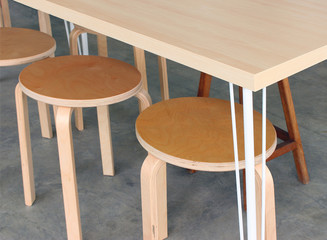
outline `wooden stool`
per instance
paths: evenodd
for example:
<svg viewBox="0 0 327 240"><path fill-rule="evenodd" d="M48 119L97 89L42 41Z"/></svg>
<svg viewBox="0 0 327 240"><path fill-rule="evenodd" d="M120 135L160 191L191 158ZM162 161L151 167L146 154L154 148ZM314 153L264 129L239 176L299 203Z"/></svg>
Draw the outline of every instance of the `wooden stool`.
<svg viewBox="0 0 327 240"><path fill-rule="evenodd" d="M267 161L269 161L286 153L292 151L295 164L299 181L306 185L310 181L306 163L302 144L299 130L298 126L293 102L290 88L288 79L287 78L278 82L278 86L283 109L286 123L288 131L283 130L276 126L274 126L277 133L277 137L283 141L277 145L276 150ZM212 76L204 73L201 73L198 91L198 97L209 97L210 88L211 84ZM242 103L242 87L239 91L240 99L240 103Z"/></svg>
<svg viewBox="0 0 327 240"><path fill-rule="evenodd" d="M89 29L85 28L75 24L74 28L71 32L69 36L70 42L70 55L78 55L78 38L81 34L86 33L96 35L97 39L98 52L98 56L108 56L107 38L106 36L98 33ZM167 68L166 59L158 55L158 62L159 74L161 90L162 99L166 100L169 99L168 83ZM134 47L134 60L135 64L144 76L142 76L146 78L146 75L145 62L143 67L142 64L142 50L138 49ZM75 124L78 130L84 130L83 121L83 114L81 108L77 108L75 111ZM143 85L144 89L148 90L147 89L146 79L145 78ZM144 56L144 51L143 54Z"/></svg>
<svg viewBox="0 0 327 240"><path fill-rule="evenodd" d="M1 9L0 10L0 67L20 65L33 62L52 56L56 48L56 41L49 35L45 33L51 34L51 29L49 16L39 11L39 18L42 18L46 22L48 22L48 26L46 26L40 22L40 30L44 32L34 30L21 28L12 28L8 4L8 0L0 0ZM49 108L45 103L38 102L40 120L42 136L50 139L53 136L50 117Z"/></svg>
<svg viewBox="0 0 327 240"><path fill-rule="evenodd" d="M78 48L78 38L81 34L86 33L96 35L97 38L98 56L108 57L107 38L105 35L99 34L91 30L82 27L76 24L74 28L69 35L70 49L70 54L73 55L79 55ZM75 114L75 125L78 130L81 131L84 129L83 113L82 108L76 108L74 112Z"/></svg>
<svg viewBox="0 0 327 240"><path fill-rule="evenodd" d="M142 208L143 226L143 239L163 239L167 237L167 214L166 163L184 168L205 171L218 172L231 171L235 170L230 105L229 101L211 98L177 98L155 104L148 108L140 114L136 122L136 134L139 141L149 154L143 164L141 172ZM276 239L276 231L273 180L267 167L266 169L266 239ZM254 111L255 156L256 168L256 188L257 192L261 191L261 135L262 121L261 114ZM237 127L239 159L244 159L243 110L240 104L235 105ZM267 158L272 154L276 146L276 133L272 124L267 120ZM257 212L261 217L261 195L257 194ZM245 169L245 160L240 160L240 169Z"/></svg>
<svg viewBox="0 0 327 240"><path fill-rule="evenodd" d="M26 95L34 99L48 104L55 105L57 109L55 113L59 156L66 222L68 239L82 239L79 205L78 198L74 156L71 127L71 113L75 107L97 107L100 140L103 170L104 175L114 175L114 167L110 132L109 111L108 105L123 101L134 96L138 98L143 110L151 104L150 96L142 87L141 76L137 69L130 65L118 60L95 56L65 56L63 57L50 58L31 64L21 72L16 90L16 101L19 135L25 202L29 207L35 199L35 194L30 137L27 102Z"/></svg>

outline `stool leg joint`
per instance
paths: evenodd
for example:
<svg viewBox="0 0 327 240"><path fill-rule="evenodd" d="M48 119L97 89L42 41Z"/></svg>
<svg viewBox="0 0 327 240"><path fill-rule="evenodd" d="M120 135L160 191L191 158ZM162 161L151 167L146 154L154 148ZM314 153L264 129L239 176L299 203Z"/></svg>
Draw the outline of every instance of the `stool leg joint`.
<svg viewBox="0 0 327 240"><path fill-rule="evenodd" d="M134 96L137 97L139 101L140 111L141 112L143 111L152 104L152 101L150 96L146 90L144 89L142 89Z"/></svg>
<svg viewBox="0 0 327 240"><path fill-rule="evenodd" d="M143 239L148 240L159 240L167 238L168 234L167 229L167 196L166 173L166 162L160 160L156 158L149 154L145 160L142 166L141 173L141 183L142 205L143 233Z"/></svg>

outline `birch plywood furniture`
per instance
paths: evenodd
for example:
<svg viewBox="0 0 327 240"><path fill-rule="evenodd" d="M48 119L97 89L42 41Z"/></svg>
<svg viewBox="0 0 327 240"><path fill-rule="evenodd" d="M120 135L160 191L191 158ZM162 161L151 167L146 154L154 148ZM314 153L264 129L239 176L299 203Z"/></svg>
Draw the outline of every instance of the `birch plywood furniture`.
<svg viewBox="0 0 327 240"><path fill-rule="evenodd" d="M253 114L253 93L327 59L327 2L320 0L275 1L265 0L258 1L246 0L239 1L209 0L205 1L191 0L170 1L162 0L140 0L136 1L120 0L118 5L117 0L95 0L91 1L79 0L14 0L16 1L74 23L142 49L237 85L243 87L243 93L245 152L247 196L247 239L255 239L256 232L254 151ZM145 64L136 66L140 71ZM139 59L144 60L144 54L140 54Z"/></svg>
<svg viewBox="0 0 327 240"><path fill-rule="evenodd" d="M143 231L143 239L163 239L167 237L167 218L166 163L189 169L214 172L235 171L230 105L228 101L210 98L179 98L158 103L150 107L140 114L136 122L136 133L139 141L149 154L142 165L141 176ZM268 169L266 168L267 175L266 182L266 239L276 239L276 231L273 181ZM259 112L254 112L255 152L255 162L260 165L256 167L257 189L259 193L261 186L261 124L262 120ZM245 168L243 134L242 106L236 103L236 118L239 143L238 147L240 170ZM276 135L273 125L267 120L267 145L266 156L269 157L273 152L276 146Z"/></svg>
<svg viewBox="0 0 327 240"><path fill-rule="evenodd" d="M96 56L67 56L47 59L31 64L21 72L16 90L16 103L23 179L25 202L29 207L35 201L35 194L30 136L27 103L27 96L39 101L56 106L56 124L59 156L64 203L68 239L82 239L79 205L75 169L75 165L71 125L71 112L78 107L96 107L97 109L103 171L105 175L114 175L114 169L110 131L109 112L108 105L123 101L134 96L138 98L143 110L150 105L151 99L142 86L141 76L137 69L126 63L108 58Z"/></svg>
<svg viewBox="0 0 327 240"><path fill-rule="evenodd" d="M88 33L96 35L97 38L98 56L108 57L107 38L107 37L103 35L97 33L91 30L82 27L77 25L76 24L74 28L71 32L69 36L70 48L70 54L73 55L78 55L78 37L83 33ZM82 108L76 108L75 111L75 125L77 129L81 131L84 129L83 116Z"/></svg>
<svg viewBox="0 0 327 240"><path fill-rule="evenodd" d="M20 65L33 62L52 56L56 48L55 40L51 36L51 29L49 16L39 11L40 28L41 32L35 30L11 27L11 22L9 8L7 0L0 0L0 67ZM41 131L43 137L50 138L53 136L50 117L49 108L45 103L38 102L39 114L40 117Z"/></svg>
<svg viewBox="0 0 327 240"><path fill-rule="evenodd" d="M292 151L297 173L299 180L304 184L309 183L309 176L305 159L303 149L302 143L298 126L292 97L289 83L288 78L278 81L278 86L283 109L287 128L288 132L285 131L274 125L277 133L277 137L284 141L276 146L276 151L266 160L269 161L282 155ZM198 90L198 97L209 97L211 83L212 77L209 75L201 72L199 85ZM239 89L240 97L240 102L242 102L242 88Z"/></svg>
<svg viewBox="0 0 327 240"><path fill-rule="evenodd" d="M76 24L74 28L70 34L70 55L78 55L78 38L81 34L86 33L92 34L97 36L98 56L107 56L108 54L107 40L106 36L93 31L89 29L84 28ZM168 82L167 68L166 59L162 57L158 56L159 76L160 80L161 92L162 99L165 100L169 99ZM75 109L75 124L78 130L82 130L84 129L82 108ZM144 62L143 66L145 66L141 68L144 76L146 76L146 72L144 59L141 57L145 54L139 50L135 48L134 49L135 60L136 66L140 66L140 63ZM146 79L143 86L147 89Z"/></svg>

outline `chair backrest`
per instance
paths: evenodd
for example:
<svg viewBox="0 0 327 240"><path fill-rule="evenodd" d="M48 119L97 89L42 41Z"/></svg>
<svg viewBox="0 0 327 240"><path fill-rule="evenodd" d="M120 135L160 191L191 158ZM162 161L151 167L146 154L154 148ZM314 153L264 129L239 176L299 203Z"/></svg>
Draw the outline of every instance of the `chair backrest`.
<svg viewBox="0 0 327 240"><path fill-rule="evenodd" d="M9 8L8 4L8 0L0 0L0 27L11 27L11 22Z"/></svg>

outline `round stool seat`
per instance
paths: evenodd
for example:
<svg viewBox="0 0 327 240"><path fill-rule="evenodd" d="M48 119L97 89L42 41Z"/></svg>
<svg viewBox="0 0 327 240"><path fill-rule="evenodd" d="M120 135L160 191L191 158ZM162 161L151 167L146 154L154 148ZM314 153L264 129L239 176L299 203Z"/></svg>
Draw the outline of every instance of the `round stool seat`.
<svg viewBox="0 0 327 240"><path fill-rule="evenodd" d="M28 63L42 59L47 57L54 53L56 46L55 40L49 35L36 30L20 28L0 28L0 66L10 66Z"/></svg>
<svg viewBox="0 0 327 240"><path fill-rule="evenodd" d="M136 131L137 137L142 146L151 154L155 157L174 165L190 169L208 171L230 171L235 169L233 144L231 114L230 109L230 102L224 100L212 98L179 98L166 101L160 102L151 106L141 113L136 122ZM238 143L238 151L240 163L240 169L245 168L244 153L243 109L242 105L235 103ZM262 118L260 113L254 111L254 128L255 150L255 159L256 163L261 163L262 133ZM273 152L276 146L276 132L271 122L267 120L267 145L266 157L269 157Z"/></svg>
<svg viewBox="0 0 327 240"><path fill-rule="evenodd" d="M137 93L142 87L141 76L138 70L129 64L118 60L105 57L93 56L64 56L62 57L49 58L32 64L26 67L20 74L19 79L22 90L25 94L35 99L46 103L60 106L75 107L88 107L112 104L129 98Z"/></svg>

